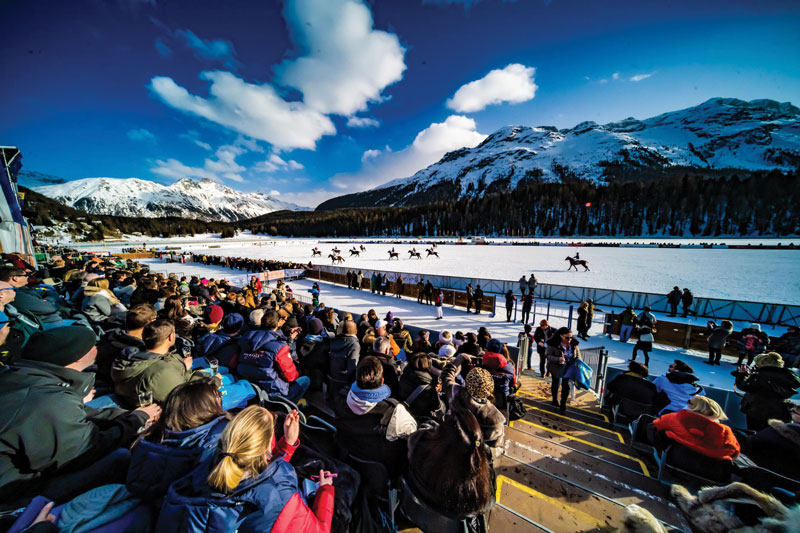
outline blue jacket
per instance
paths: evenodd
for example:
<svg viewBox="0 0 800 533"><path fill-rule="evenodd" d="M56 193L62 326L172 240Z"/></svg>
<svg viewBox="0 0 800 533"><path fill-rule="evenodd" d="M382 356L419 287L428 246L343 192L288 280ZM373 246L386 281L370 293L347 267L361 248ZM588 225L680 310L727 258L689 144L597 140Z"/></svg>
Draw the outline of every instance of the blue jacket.
<svg viewBox="0 0 800 533"><path fill-rule="evenodd" d="M220 365L232 368L236 368L240 351L240 346L238 342L238 337L233 337L220 331L205 334L197 340L196 357L213 357L217 359Z"/></svg>
<svg viewBox="0 0 800 533"><path fill-rule="evenodd" d="M241 353L237 371L242 377L257 385L269 394L278 394L288 397L289 383L281 377L276 357L283 347L288 345L282 334L276 330L253 330L244 335L240 340Z"/></svg>
<svg viewBox="0 0 800 533"><path fill-rule="evenodd" d="M126 486L131 493L145 500L153 501L164 497L171 483L189 473L196 467L204 452L213 449L229 421L227 417L221 416L197 428L179 432L167 432L162 443L151 442L144 439L138 441L131 451L132 456L127 476Z"/></svg>
<svg viewBox="0 0 800 533"><path fill-rule="evenodd" d="M155 533L208 533L237 531L241 533L255 531L266 532L270 531L289 500L299 491L297 476L291 464L281 459L270 462L265 471L255 477L243 480L231 494L218 493L208 486L207 478L212 468L214 458L213 454L201 462L194 471L171 485L161 510Z"/></svg>

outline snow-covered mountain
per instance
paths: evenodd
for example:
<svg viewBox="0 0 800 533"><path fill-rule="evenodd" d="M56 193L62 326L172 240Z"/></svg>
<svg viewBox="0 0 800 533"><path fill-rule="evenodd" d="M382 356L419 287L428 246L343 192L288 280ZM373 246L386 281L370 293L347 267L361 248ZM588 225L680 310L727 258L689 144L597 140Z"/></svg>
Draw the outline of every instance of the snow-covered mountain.
<svg viewBox="0 0 800 533"><path fill-rule="evenodd" d="M250 193L239 192L209 179L200 180L182 179L168 186L136 178L113 178L100 177L81 179L54 185L34 186L34 190L63 204L94 214L103 214L121 216L160 217L171 216L220 221L235 221L254 217L278 210L307 210L308 208L281 201L260 192Z"/></svg>
<svg viewBox="0 0 800 533"><path fill-rule="evenodd" d="M579 178L602 183L617 177L648 179L658 175L671 167L689 167L716 171L730 169L762 170L775 169L790 171L800 167L800 109L790 104L763 99L748 102L732 98L713 98L695 107L664 114L644 120L629 118L603 125L584 121L573 128L561 130L550 126L508 126L496 131L475 148L464 148L447 153L441 160L409 177L392 181L369 191L334 198L320 205L318 210L350 206L419 204L431 201L436 194L446 194L449 199L469 195L479 196L495 190L512 190L525 178L551 181Z"/></svg>

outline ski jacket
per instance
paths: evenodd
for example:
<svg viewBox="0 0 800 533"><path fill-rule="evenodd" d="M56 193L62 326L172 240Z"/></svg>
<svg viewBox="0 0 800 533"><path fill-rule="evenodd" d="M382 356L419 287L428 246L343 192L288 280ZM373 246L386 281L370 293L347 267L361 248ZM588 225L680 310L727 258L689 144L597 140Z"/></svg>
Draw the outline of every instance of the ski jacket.
<svg viewBox="0 0 800 533"><path fill-rule="evenodd" d="M269 394L288 395L289 383L294 382L299 376L290 352L290 348L283 334L276 330L254 330L244 335L241 339L241 353L237 371L242 377L257 385Z"/></svg>
<svg viewBox="0 0 800 533"><path fill-rule="evenodd" d="M740 446L731 428L704 416L688 410L682 410L677 412L664 415L654 421L654 426L660 431L664 431L667 437L700 454L719 460L734 460L740 453Z"/></svg>

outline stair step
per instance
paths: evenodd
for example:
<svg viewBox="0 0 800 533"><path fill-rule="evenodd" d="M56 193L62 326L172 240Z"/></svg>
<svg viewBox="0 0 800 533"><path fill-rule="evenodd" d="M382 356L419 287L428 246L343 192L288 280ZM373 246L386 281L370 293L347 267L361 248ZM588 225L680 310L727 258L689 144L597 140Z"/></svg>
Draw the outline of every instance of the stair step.
<svg viewBox="0 0 800 533"><path fill-rule="evenodd" d="M662 521L669 522L675 519L676 509L668 502L667 488L656 480L586 456L579 456L563 448L527 435L512 428L506 434L506 455L512 458L603 495L625 505L636 504L646 508Z"/></svg>
<svg viewBox="0 0 800 533"><path fill-rule="evenodd" d="M603 413L576 407L568 403L566 410L566 415L576 419L606 427L610 429L614 427L607 416ZM551 404L551 397L544 397L527 393L523 391L519 391L518 396L524 403L542 408L552 412L559 413L559 408Z"/></svg>
<svg viewBox="0 0 800 533"><path fill-rule="evenodd" d="M610 440L614 442L623 444L629 440L629 432L620 428L611 428L573 418L566 413L562 414L545 409L538 406L528 405L528 410L523 419L537 424L544 425L567 432L574 431L578 431L591 433L601 440Z"/></svg>
<svg viewBox="0 0 800 533"><path fill-rule="evenodd" d="M534 424L525 420L518 420L510 423L510 427L514 428L522 432L548 440L560 445L570 448L578 452L587 454L641 473L647 476L651 475L646 463L636 456L636 452L627 446L609 441L605 441L601 444L593 441L591 436L584 433L579 436L571 433L563 432L543 426Z"/></svg>
<svg viewBox="0 0 800 533"><path fill-rule="evenodd" d="M508 509L502 504L497 504L491 509L488 521L489 531L523 533L547 533L551 530L546 529L519 515L522 514L515 510Z"/></svg>

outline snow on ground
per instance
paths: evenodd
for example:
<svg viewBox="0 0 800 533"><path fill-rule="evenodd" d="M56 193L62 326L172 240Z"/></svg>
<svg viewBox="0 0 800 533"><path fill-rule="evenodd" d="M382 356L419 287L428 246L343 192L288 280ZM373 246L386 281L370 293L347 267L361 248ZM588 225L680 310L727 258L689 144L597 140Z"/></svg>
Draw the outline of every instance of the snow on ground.
<svg viewBox="0 0 800 533"><path fill-rule="evenodd" d="M517 314L517 322L506 323L504 306L498 304L493 318L488 311L478 315L446 306L443 311L444 320L436 320L435 307L416 303L416 299L397 299L388 294L384 297L370 292L352 290L339 285L322 282L320 301L328 306L358 314L374 309L381 318L389 311L406 323L418 327L437 331L445 329L452 331L475 331L482 326L487 326L493 337L515 346L518 333L523 330ZM692 366L702 385L726 389L732 389L733 379L729 374L734 368L735 358L723 356L723 365L712 367L702 363L708 353L663 345L656 343L650 355L650 375L660 375L666 373L669 365L676 359L682 359ZM602 334L603 313L597 313L588 341L581 342L581 348L604 347L609 351L609 365L626 368L634 345L634 339L625 344ZM159 260L142 260L142 264L149 264L152 271L190 276L194 275L215 278L241 276L243 272L225 268L192 264L166 263ZM548 313L547 302L538 302L531 320L535 323L549 315L549 323L555 327L567 326L569 304L552 302ZM314 281L308 280L299 280L289 283L299 298L310 298L308 291ZM538 356L534 354L534 368L538 368ZM666 319L665 315L656 313L658 320ZM744 327L745 323L735 323L737 329ZM782 333L786 328L781 328L775 332ZM640 352L639 360L644 361ZM764 329L769 332L774 332L769 328Z"/></svg>
<svg viewBox="0 0 800 533"><path fill-rule="evenodd" d="M660 293L667 293L673 286L688 287L699 297L793 304L800 303L800 250L764 250L585 247L556 246L504 246L438 245L439 258L426 258L424 241L414 245L422 254L423 260L410 260L407 251L412 245L366 244L367 252L359 258L349 256L348 250L354 241L336 243L342 251L346 267L441 275L513 280L533 272L541 283ZM255 242L251 241L229 242L214 242L219 248L208 248L208 244L196 241L182 241L182 250L194 250L209 254L306 262L311 261L311 248L316 245L323 253L323 259L313 259L316 264L329 264L327 256L334 244L308 239L284 239ZM590 271L567 271L566 255L574 256L577 251L589 262ZM400 253L400 260L389 260L387 251L393 247Z"/></svg>

